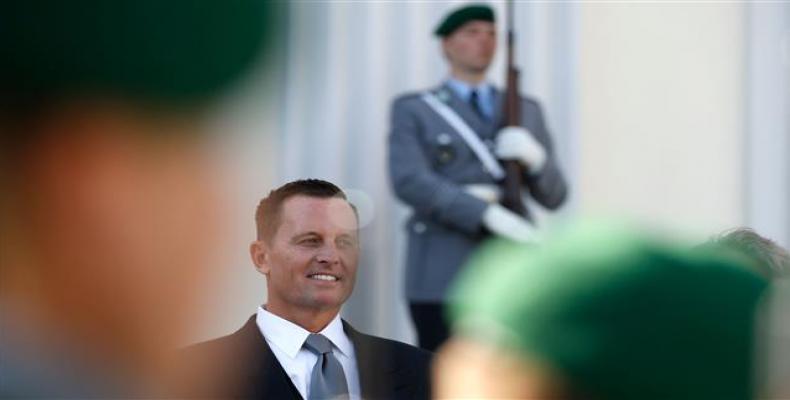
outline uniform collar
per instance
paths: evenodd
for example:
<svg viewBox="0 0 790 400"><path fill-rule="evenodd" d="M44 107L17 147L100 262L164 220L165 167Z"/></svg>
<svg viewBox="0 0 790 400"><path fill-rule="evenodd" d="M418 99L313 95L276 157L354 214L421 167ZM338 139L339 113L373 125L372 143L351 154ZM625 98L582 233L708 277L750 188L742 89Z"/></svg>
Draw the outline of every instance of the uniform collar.
<svg viewBox="0 0 790 400"><path fill-rule="evenodd" d="M471 90L476 90L481 99L487 99L494 94L492 85L485 81L483 81L475 85L451 77L446 80L447 85L461 100L468 102L471 94Z"/></svg>

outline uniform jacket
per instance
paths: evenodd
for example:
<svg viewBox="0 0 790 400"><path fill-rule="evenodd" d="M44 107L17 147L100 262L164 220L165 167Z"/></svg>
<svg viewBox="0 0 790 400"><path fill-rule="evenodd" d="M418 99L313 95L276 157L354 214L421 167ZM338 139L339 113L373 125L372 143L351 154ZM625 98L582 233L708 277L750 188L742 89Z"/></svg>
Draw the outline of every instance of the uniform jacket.
<svg viewBox="0 0 790 400"><path fill-rule="evenodd" d="M495 184L494 180L484 169L482 164L458 133L421 98L422 92L402 95L393 102L391 113L391 130L389 134L389 169L391 184L398 198L408 205L413 212L407 222L408 248L406 271L406 298L412 302L444 302L448 287L471 252L488 235L482 225L483 212L489 204L463 191L463 186L469 184ZM567 186L558 166L551 140L538 103L530 98L521 98L521 122L547 150L546 166L537 174L525 174L524 179L529 194L536 202L549 209L555 209L563 203L567 192ZM455 111L492 151L497 130L502 126L502 92L494 90L496 116L490 121L482 120L467 102L460 99L446 84L432 90L435 96Z"/></svg>
<svg viewBox="0 0 790 400"><path fill-rule="evenodd" d="M183 350L182 362L189 367L195 367L192 372L196 378L189 381L191 387L181 390L187 397L298 400L302 397L278 361L259 330L253 315L241 329L231 335L191 346ZM344 330L354 345L360 381L361 396L365 399L430 399L429 365L431 353L406 344L360 333L343 320Z"/></svg>

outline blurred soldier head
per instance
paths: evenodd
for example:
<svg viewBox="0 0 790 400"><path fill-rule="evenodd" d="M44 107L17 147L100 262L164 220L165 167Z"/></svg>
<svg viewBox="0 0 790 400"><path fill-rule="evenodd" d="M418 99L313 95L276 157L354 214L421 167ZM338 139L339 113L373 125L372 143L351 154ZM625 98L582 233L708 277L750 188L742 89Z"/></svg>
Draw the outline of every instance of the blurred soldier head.
<svg viewBox="0 0 790 400"><path fill-rule="evenodd" d="M714 237L701 247L722 246L741 252L751 259L756 270L772 281L769 294L763 304L761 314L758 320L757 339L758 361L756 379L758 398L790 398L790 383L787 379L787 371L790 371L790 255L786 250L770 239L762 236L749 228L736 228L722 233Z"/></svg>
<svg viewBox="0 0 790 400"><path fill-rule="evenodd" d="M694 399L709 398L750 399L753 393L755 315L758 305L769 283L753 270L744 256L721 248L693 251L684 246L674 246L627 229L585 225L537 250L506 243L493 243L472 261L455 291L456 300L451 311L455 337L439 354L436 371L439 397L602 399Z"/></svg>
<svg viewBox="0 0 790 400"><path fill-rule="evenodd" d="M94 394L89 382L69 392L57 382L58 375L71 373L100 386L98 377L135 376L156 364L162 349L181 340L197 310L190 301L199 291L199 282L207 279L222 225L221 210L217 202L218 176L210 154L210 136L204 124L206 110L256 62L263 47L271 11L263 1L54 0L10 1L0 4L0 195L0 235L2 242L0 313L4 334L0 346L5 369L44 374L32 381L49 395ZM5 370L0 394L28 394L24 379ZM62 382L77 382L71 376Z"/></svg>
<svg viewBox="0 0 790 400"><path fill-rule="evenodd" d="M494 14L492 8L486 5L472 5L463 7L452 12L446 16L435 30L435 34L442 38L442 48L445 56L454 71L460 71L463 75L470 74L477 75L485 73L495 54L497 39Z"/></svg>
<svg viewBox="0 0 790 400"><path fill-rule="evenodd" d="M708 244L723 245L742 252L753 259L759 270L768 277L786 277L790 272L790 255L788 252L773 241L760 235L748 228L736 228L722 233L711 239Z"/></svg>
<svg viewBox="0 0 790 400"><path fill-rule="evenodd" d="M331 321L351 294L355 283L359 252L358 222L356 212L343 193L337 186L325 181L311 179L291 182L273 191L260 202L256 214L258 240L252 243L250 249L252 259L259 271L267 277L268 299L266 305L268 311L295 322L316 321L316 331L323 329L322 323Z"/></svg>

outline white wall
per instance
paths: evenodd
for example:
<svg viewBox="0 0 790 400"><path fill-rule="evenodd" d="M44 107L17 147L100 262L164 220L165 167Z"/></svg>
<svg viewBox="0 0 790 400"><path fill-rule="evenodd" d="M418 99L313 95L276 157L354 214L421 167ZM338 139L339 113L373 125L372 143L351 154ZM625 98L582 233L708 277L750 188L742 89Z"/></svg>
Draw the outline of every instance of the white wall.
<svg viewBox="0 0 790 400"><path fill-rule="evenodd" d="M747 165L745 170L746 184L744 188L748 223L759 232L790 248L790 2L778 3L749 3L747 11L746 103L745 156Z"/></svg>
<svg viewBox="0 0 790 400"><path fill-rule="evenodd" d="M579 73L580 135L579 186L576 191L583 212L626 214L654 224L678 227L699 232L711 232L743 223L743 106L744 6L738 4L640 3L615 3L586 3L581 6Z"/></svg>

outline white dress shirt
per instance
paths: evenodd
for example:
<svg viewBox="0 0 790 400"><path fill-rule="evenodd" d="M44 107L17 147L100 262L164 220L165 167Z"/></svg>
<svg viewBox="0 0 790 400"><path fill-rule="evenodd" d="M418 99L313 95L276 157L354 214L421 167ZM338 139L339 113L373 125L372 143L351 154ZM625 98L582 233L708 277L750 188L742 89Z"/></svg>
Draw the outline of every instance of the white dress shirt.
<svg viewBox="0 0 790 400"><path fill-rule="evenodd" d="M256 316L256 324L277 359L303 398L308 400L312 370L319 357L302 346L310 333L300 326L267 311L263 307L259 307ZM355 352L353 344L344 331L341 320L338 314L320 333L331 341L333 346L333 354L342 365L348 386L350 399L355 400L360 399L360 390L359 377Z"/></svg>

